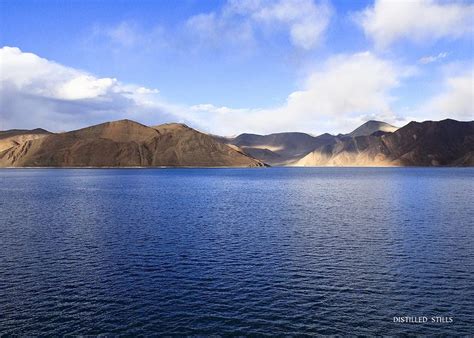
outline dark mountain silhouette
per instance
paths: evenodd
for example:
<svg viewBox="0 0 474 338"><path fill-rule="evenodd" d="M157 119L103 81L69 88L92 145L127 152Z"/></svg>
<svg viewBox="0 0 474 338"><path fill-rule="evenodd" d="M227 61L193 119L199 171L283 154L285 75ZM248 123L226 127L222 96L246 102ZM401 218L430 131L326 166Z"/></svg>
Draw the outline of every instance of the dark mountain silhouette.
<svg viewBox="0 0 474 338"><path fill-rule="evenodd" d="M402 166L474 166L474 122L461 122L448 119L439 122L429 121L420 123L412 122L392 133L375 134L364 136L340 138L334 144L322 146L317 148L293 164L297 166Z"/></svg>

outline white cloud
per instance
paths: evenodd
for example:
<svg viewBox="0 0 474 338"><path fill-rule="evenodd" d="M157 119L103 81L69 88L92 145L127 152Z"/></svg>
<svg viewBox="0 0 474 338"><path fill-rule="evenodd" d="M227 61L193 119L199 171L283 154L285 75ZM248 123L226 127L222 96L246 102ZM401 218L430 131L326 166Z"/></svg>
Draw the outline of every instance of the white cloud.
<svg viewBox="0 0 474 338"><path fill-rule="evenodd" d="M407 73L406 69L379 58L369 52L336 56L331 58L309 76L303 89L289 94L285 105L269 108L247 108L237 109L204 104L189 106L167 103L157 95L157 90L124 83L112 78L99 78L85 72L49 61L31 53L25 53L17 48L3 47L0 51L0 92L1 104L0 129L45 127L54 130L69 129L120 118L131 118L143 123L156 124L162 122L187 122L200 129L215 133L232 134L239 132L272 132L294 130L313 132L338 131L352 128L368 116L383 118L390 122L396 118L391 109L392 98L389 93Z"/></svg>
<svg viewBox="0 0 474 338"><path fill-rule="evenodd" d="M418 42L428 41L443 38L458 38L464 35L469 35L473 33L474 4L468 2L466 3L459 2L449 3L445 1L425 0L412 0L408 1L404 0L397 1L389 0L377 0L373 6L366 9L357 15L357 19L363 28L367 36L371 37L379 47L385 47L400 39L406 39Z"/></svg>
<svg viewBox="0 0 474 338"><path fill-rule="evenodd" d="M228 2L226 13L233 13L241 15L249 16L255 23L271 25L281 25L288 30L291 42L296 46L305 49L310 49L315 47L320 41L329 23L332 12L330 6L325 2L318 5L312 0L282 0L276 1L232 0Z"/></svg>
<svg viewBox="0 0 474 338"><path fill-rule="evenodd" d="M184 24L185 32L185 40L190 37L192 41L188 47L199 47L226 48L230 45L236 47L246 46L247 48L255 44L255 39L252 27L248 21L236 21L212 11L211 13L199 14L189 18Z"/></svg>
<svg viewBox="0 0 474 338"><path fill-rule="evenodd" d="M340 55L329 58L309 75L302 89L289 94L284 105L265 108L235 108L210 104L200 104L189 106L165 102L158 94L157 90L124 83L112 78L99 78L91 74L55 63L31 53L25 53L17 48L4 47L0 49L0 129L42 127L53 130L67 130L106 121L128 118L152 125L164 122L185 122L201 130L217 134L230 135L242 132L269 133L283 131L303 131L313 133L331 132L335 133L348 131L369 119L379 119L398 125L402 119L392 108L396 98L392 96L394 90L405 78L414 74L413 69L379 57L370 52ZM413 119L439 119L447 117L472 120L474 103L474 68L461 74L454 74L451 70L445 81L443 90L437 95L425 101L418 110L405 112Z"/></svg>
<svg viewBox="0 0 474 338"><path fill-rule="evenodd" d="M448 53L444 52L442 52L437 55L427 56L420 58L419 61L422 64L427 64L435 62L445 58L448 56Z"/></svg>
<svg viewBox="0 0 474 338"><path fill-rule="evenodd" d="M108 78L101 78L99 79L89 75L77 75L65 82L60 83L54 89L54 95L58 98L68 100L75 100L95 98L106 95L108 91L117 85L116 79Z"/></svg>
<svg viewBox="0 0 474 338"><path fill-rule="evenodd" d="M140 87L136 89L136 93L143 95L150 94L158 94L159 92L159 90L157 89L151 89L143 87Z"/></svg>
<svg viewBox="0 0 474 338"><path fill-rule="evenodd" d="M17 48L3 47L0 51L0 129L16 128L20 126L24 128L44 127L54 130L75 128L89 124L128 117L156 122L169 118L180 119L175 113L179 110L165 103L156 96L157 90L129 84L124 84L113 78L99 78L83 71L61 65L43 58L31 53L26 53Z"/></svg>
<svg viewBox="0 0 474 338"><path fill-rule="evenodd" d="M0 49L0 62L2 69L0 75L0 79L2 86L9 85L14 87L26 94L35 95L57 99L73 100L86 99L103 96L110 91L116 91L120 88L116 79L110 78L97 78L87 73L63 66L39 57L31 53L24 53L18 48L4 47Z"/></svg>
<svg viewBox="0 0 474 338"><path fill-rule="evenodd" d="M288 99L288 106L299 112L312 112L316 110L326 115L340 115L352 113L375 112L390 112L389 102L390 102L389 90L398 85L398 70L392 63L378 58L369 52L350 55L337 56L330 59L323 70L315 72L309 77L306 90L292 93Z"/></svg>
<svg viewBox="0 0 474 338"><path fill-rule="evenodd" d="M229 0L221 11L201 14L189 18L186 23L189 32L199 35L203 41L223 43L223 41L253 43L259 30L274 31L286 30L291 43L298 48L309 49L316 47L323 37L332 13L330 6L325 2L319 5L312 0L280 0L276 1L262 0Z"/></svg>
<svg viewBox="0 0 474 338"><path fill-rule="evenodd" d="M444 80L444 87L442 91L426 102L419 108L420 112L429 118L443 119L446 118L454 118L462 120L474 120L474 68L473 68L463 74L450 76Z"/></svg>
<svg viewBox="0 0 474 338"><path fill-rule="evenodd" d="M348 55L340 55L331 58L309 76L304 89L292 93L288 96L286 104L278 107L262 109L233 109L226 107L216 107L210 104L191 107L194 109L193 119L197 124L211 126L223 134L233 134L237 132L252 132L267 133L271 132L295 130L318 133L327 132L338 132L351 129L368 118L376 118L385 120L389 122L395 122L398 118L391 108L391 104L394 99L390 94L391 90L397 87L401 79L412 74L412 69L396 65L392 62L380 58L369 52Z"/></svg>
<svg viewBox="0 0 474 338"><path fill-rule="evenodd" d="M171 55L189 58L193 53L200 53L204 51L209 51L213 53L212 57L218 57L222 54L228 57L237 57L251 55L257 50L266 46L272 46L277 37L286 36L290 43L284 45L285 50L292 46L302 50L310 50L318 46L323 40L332 15L332 8L326 0L226 0L223 5L213 11L200 13L186 18L172 26L163 26L158 22L153 25L148 25L132 20L126 20L110 25L97 24L91 27L88 35L83 41L86 48L91 49L103 48L113 55L123 52L130 52L132 56L147 54L154 55Z"/></svg>

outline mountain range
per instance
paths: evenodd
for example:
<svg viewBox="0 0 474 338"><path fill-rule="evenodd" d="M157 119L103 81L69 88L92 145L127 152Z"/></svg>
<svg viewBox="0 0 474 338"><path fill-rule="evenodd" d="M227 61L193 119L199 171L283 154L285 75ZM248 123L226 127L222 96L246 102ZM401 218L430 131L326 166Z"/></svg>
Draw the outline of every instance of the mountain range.
<svg viewBox="0 0 474 338"><path fill-rule="evenodd" d="M362 135L354 137L338 137L336 142L318 147L296 162L291 164L295 166L474 166L474 122L461 122L449 119L437 122L427 121L421 123L411 122L405 126L392 132L377 131L369 135Z"/></svg>
<svg viewBox="0 0 474 338"><path fill-rule="evenodd" d="M10 131L0 132L1 145L14 144L9 148L0 152L0 166L7 167L146 167L150 166L183 167L253 167L264 166L264 163L230 146L216 140L212 137L181 124L173 123L150 127L128 120L121 120L101 124L65 133L48 133L29 131L23 133L23 142L18 142L18 134Z"/></svg>
<svg viewBox="0 0 474 338"><path fill-rule="evenodd" d="M113 121L69 132L52 133L42 129L0 131L0 167L240 167L287 166L474 166L474 121L464 122L449 119L440 121L411 122L400 128L378 121L368 121L350 133L337 135L325 134L317 136L297 132L279 133L266 135L242 134L235 137L224 137L202 133L183 124L173 123L154 126L148 126L129 120Z"/></svg>

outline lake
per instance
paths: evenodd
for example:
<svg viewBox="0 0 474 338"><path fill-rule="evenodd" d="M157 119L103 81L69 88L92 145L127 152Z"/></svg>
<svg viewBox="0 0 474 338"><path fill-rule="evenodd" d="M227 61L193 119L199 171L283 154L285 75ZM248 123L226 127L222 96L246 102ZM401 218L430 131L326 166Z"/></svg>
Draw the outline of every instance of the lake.
<svg viewBox="0 0 474 338"><path fill-rule="evenodd" d="M18 335L57 335L138 334L199 335L222 334L242 335L359 334L474 334L474 168L270 168L256 169L0 169L0 333Z"/></svg>

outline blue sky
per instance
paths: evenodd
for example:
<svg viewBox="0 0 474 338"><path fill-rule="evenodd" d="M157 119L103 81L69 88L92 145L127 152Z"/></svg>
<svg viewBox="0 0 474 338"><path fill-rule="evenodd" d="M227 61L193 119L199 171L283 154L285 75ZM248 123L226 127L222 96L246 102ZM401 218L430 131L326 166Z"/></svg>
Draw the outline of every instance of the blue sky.
<svg viewBox="0 0 474 338"><path fill-rule="evenodd" d="M207 1L197 0L163 1L11 1L0 0L0 79L0 129L44 127L53 130L65 130L116 119L129 118L147 124L180 121L207 132L231 134L247 131L263 133L298 130L316 134L327 131L336 133L348 131L370 117L401 125L411 120L439 119L449 117L465 120L473 120L473 26L474 4L469 1L448 1L422 0L392 1L244 0Z"/></svg>

